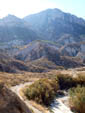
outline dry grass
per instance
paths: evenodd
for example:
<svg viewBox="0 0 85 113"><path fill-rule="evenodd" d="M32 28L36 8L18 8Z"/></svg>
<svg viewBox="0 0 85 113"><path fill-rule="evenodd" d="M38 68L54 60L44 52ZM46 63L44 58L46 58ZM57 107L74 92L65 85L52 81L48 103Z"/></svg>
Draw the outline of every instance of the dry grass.
<svg viewBox="0 0 85 113"><path fill-rule="evenodd" d="M71 76L76 77L73 75L77 75L75 76L80 75L85 75L85 68L77 68L79 69L75 69L63 70L51 70L50 72L42 73L36 73L28 72L24 72L20 74L21 73L15 74L6 73L4 72L0 72L0 82L2 82L9 87L14 86L18 84L25 83L26 82L38 80L40 78L51 78L56 77L54 76L60 73L63 74L69 74ZM47 113L48 110L43 106L40 105L32 101L30 101L32 105L39 109L45 113ZM20 91L21 95L23 95L22 91L21 93Z"/></svg>
<svg viewBox="0 0 85 113"><path fill-rule="evenodd" d="M38 79L37 75L35 78L34 73L28 73L16 74L12 74L8 73L0 72L0 82L4 84L9 87L12 86L13 86L23 83L31 81L34 81ZM33 76L34 76L34 77L33 78Z"/></svg>
<svg viewBox="0 0 85 113"><path fill-rule="evenodd" d="M49 112L48 108L37 103L33 101L29 101L31 105L38 109L44 113L48 113Z"/></svg>
<svg viewBox="0 0 85 113"><path fill-rule="evenodd" d="M77 69L60 70L52 70L49 72L43 73L39 73L27 72L23 72L20 74L21 73L14 74L16 73L12 74L13 73L9 74L11 73L0 72L0 82L2 82L6 84L8 86L14 86L18 84L25 83L25 82L34 81L40 78L52 78L56 76L54 75L61 74L67 74L71 76L76 77L77 75L81 75L81 74L85 75L85 69L84 71L85 68L79 68Z"/></svg>
<svg viewBox="0 0 85 113"><path fill-rule="evenodd" d="M14 74L16 73L11 74L13 73L0 72L0 82L5 84L6 85L10 87L10 86L14 86L19 84L31 81L34 81L40 78L51 78L53 75L53 70L52 72L42 73L38 73L26 72L20 73ZM56 73L56 72L55 71L55 73Z"/></svg>

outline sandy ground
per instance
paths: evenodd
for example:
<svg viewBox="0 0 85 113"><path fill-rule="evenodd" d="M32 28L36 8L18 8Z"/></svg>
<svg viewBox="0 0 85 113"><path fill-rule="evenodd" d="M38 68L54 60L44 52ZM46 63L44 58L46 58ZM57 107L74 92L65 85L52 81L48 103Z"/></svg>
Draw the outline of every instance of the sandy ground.
<svg viewBox="0 0 85 113"><path fill-rule="evenodd" d="M51 109L53 112L54 113L73 113L68 106L63 103L66 102L67 102L68 98L68 96L64 96L62 97L56 98L54 102L54 103L51 104Z"/></svg>

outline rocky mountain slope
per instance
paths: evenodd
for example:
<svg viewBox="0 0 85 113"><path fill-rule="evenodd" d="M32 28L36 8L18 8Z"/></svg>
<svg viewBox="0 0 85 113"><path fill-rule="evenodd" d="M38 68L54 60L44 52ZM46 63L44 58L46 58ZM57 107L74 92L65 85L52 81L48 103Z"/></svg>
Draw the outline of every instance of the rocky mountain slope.
<svg viewBox="0 0 85 113"><path fill-rule="evenodd" d="M9 15L1 20L0 18L0 48L3 49L8 50L8 53L12 55L13 56L6 55L5 56L3 52L0 52L0 69L8 72L9 69L10 71L11 72L17 72L14 70L34 71L34 72L38 70L42 71L46 69L54 69L58 68L55 66L68 67L74 67L82 65L84 62L85 64L85 20L82 19L70 14L62 12L61 10L57 9L48 9L39 13L30 15L22 19L15 17L17 16Z"/></svg>
<svg viewBox="0 0 85 113"><path fill-rule="evenodd" d="M0 50L0 72L16 73L20 73L24 71L29 72L42 72L49 71L51 69L56 69L61 67L57 67L56 64L50 61L48 61L48 59L43 58L45 59L38 59L32 62L30 59L28 62L27 62L23 60L17 58L16 60L14 57L10 56L9 55L6 51Z"/></svg>
<svg viewBox="0 0 85 113"><path fill-rule="evenodd" d="M69 56L78 58L83 61L85 58L85 42L81 42L79 43L75 43L66 45L62 47L61 46L60 52L63 53L61 54L65 56Z"/></svg>
<svg viewBox="0 0 85 113"><path fill-rule="evenodd" d="M67 56L69 56L79 58L79 59L84 61L85 59L85 50L84 52L85 44L85 20L81 18L79 18L71 14L62 12L61 10L54 8L56 9L48 9L39 13L26 16L24 19L24 20L30 24L31 28L39 34L42 38L42 40L50 40L48 41L56 43L57 46L55 46L59 48L58 49L62 55Z"/></svg>
<svg viewBox="0 0 85 113"><path fill-rule="evenodd" d="M59 51L59 50L56 45L55 45L41 41L35 41L22 48L22 50L21 50L15 55L16 59L21 60L29 64L30 61L32 66L33 63L33 65L36 64L36 66L40 66L39 65L41 61L41 64L45 66L45 62L43 61L47 61L46 60L50 62L51 64L55 64L57 66L62 66L67 68L71 67L82 66L82 63L81 62L77 62L76 59L74 60L70 57L66 57L62 56L62 55Z"/></svg>
<svg viewBox="0 0 85 113"><path fill-rule="evenodd" d="M16 96L16 94L11 91L7 88L5 87L1 84L0 85L0 113L31 113L31 112L27 106L22 102L18 96Z"/></svg>
<svg viewBox="0 0 85 113"><path fill-rule="evenodd" d="M6 51L0 50L0 71L5 72L16 73L17 72L24 71L28 71L29 70L28 66L25 66L27 65L23 62L17 60L13 58L6 53Z"/></svg>
<svg viewBox="0 0 85 113"><path fill-rule="evenodd" d="M0 19L0 47L5 48L14 46L12 47L14 47L23 45L28 43L32 41L37 39L38 37L36 33L32 30L28 27L30 26L27 26L27 22L26 24L22 19L18 18L17 17L12 15L7 15L9 16L2 18L4 19Z"/></svg>
<svg viewBox="0 0 85 113"><path fill-rule="evenodd" d="M27 44L32 41L35 40L46 40L53 41L62 45L74 43L79 43L81 40L81 42L85 41L85 20L82 19L68 13L65 13L58 9L48 9L39 13L30 15L25 17L22 19L19 18L13 15L9 15L0 20L0 47L7 47L7 45L12 47L12 46L16 47L17 46L21 46Z"/></svg>
<svg viewBox="0 0 85 113"><path fill-rule="evenodd" d="M31 28L35 31L41 36L43 40L48 40L58 42L62 44L63 43L67 44L77 42L83 41L84 40L85 42L85 20L82 19L70 14L62 12L61 10L57 9L48 9L46 10L36 14L29 15L24 18L24 20L30 24Z"/></svg>

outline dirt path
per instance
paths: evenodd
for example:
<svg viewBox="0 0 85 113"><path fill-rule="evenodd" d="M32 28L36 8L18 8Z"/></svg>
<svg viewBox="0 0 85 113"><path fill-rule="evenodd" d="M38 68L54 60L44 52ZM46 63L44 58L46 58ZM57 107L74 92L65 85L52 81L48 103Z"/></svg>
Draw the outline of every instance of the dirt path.
<svg viewBox="0 0 85 113"><path fill-rule="evenodd" d="M70 108L66 106L62 101L62 100L65 101L69 98L66 96L63 97L55 99L54 103L51 104L51 108L50 106L52 112L55 113L74 113L70 111L72 110L68 109ZM33 113L45 113L41 111L40 111L36 108L31 105L29 101L23 98L20 94L20 90L23 89L26 85L30 85L34 82L29 82L22 84L14 86L15 87L11 87L11 90L17 94L20 98L23 102L24 101L25 104L35 112ZM50 111L49 113L51 113Z"/></svg>
<svg viewBox="0 0 85 113"><path fill-rule="evenodd" d="M40 111L31 105L28 100L24 100L22 96L20 94L20 90L26 86L26 85L30 85L34 82L27 82L27 83L14 86L15 87L11 87L11 90L17 94L22 101L24 101L24 102L28 107L32 109L34 113L44 113Z"/></svg>

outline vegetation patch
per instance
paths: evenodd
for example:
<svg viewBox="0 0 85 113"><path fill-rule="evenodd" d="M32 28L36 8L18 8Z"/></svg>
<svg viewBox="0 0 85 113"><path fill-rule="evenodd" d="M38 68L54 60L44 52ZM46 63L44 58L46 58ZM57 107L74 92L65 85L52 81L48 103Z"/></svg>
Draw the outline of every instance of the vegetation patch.
<svg viewBox="0 0 85 113"><path fill-rule="evenodd" d="M77 83L77 85L85 86L85 73L79 73L75 79L75 80Z"/></svg>
<svg viewBox="0 0 85 113"><path fill-rule="evenodd" d="M85 74L81 74L83 73L79 74L75 77L73 77L67 74L59 74L57 75L58 81L60 88L61 89L69 89L73 87L77 87L77 85L85 86Z"/></svg>
<svg viewBox="0 0 85 113"><path fill-rule="evenodd" d="M25 94L29 100L33 100L40 104L45 105L47 106L51 104L51 103L54 99L56 95L56 93L58 89L58 81L53 79L54 80L45 79L41 79L35 82L26 89Z"/></svg>
<svg viewBox="0 0 85 113"><path fill-rule="evenodd" d="M75 82L74 82L72 77L66 74L59 74L57 75L60 88L61 89L68 89L74 86L75 84Z"/></svg>
<svg viewBox="0 0 85 113"><path fill-rule="evenodd" d="M85 87L83 86L78 86L75 88L70 89L69 93L70 91L70 97L69 101L71 109L74 110L75 110L76 113L85 113Z"/></svg>

